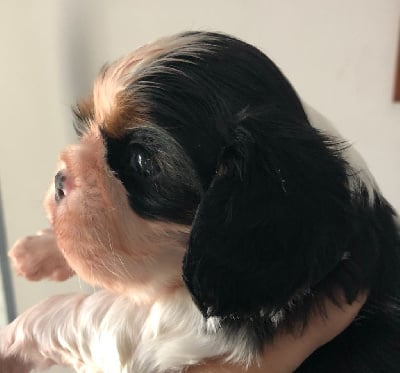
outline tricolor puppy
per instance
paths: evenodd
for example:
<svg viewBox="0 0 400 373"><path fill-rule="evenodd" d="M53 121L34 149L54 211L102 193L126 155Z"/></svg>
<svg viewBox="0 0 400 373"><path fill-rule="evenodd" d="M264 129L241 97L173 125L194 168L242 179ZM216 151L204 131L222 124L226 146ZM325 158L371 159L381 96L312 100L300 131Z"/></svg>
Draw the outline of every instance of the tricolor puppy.
<svg viewBox="0 0 400 373"><path fill-rule="evenodd" d="M68 365L80 372L132 373L179 372L208 358L219 357L245 365L256 360L265 344L271 341L278 328L294 328L307 323L314 305L324 313L322 299L327 296L334 299L340 288L350 304L361 290L369 289L369 298L355 321L340 335L306 360L297 372L339 373L394 373L400 370L400 241L395 212L383 197L361 158L320 116L306 109L285 77L263 53L246 43L222 34L202 32L187 32L149 44L103 68L95 82L92 94L75 109L80 142L62 151L56 176L45 203L60 252L53 250L30 264L37 279L50 275L63 279L73 272L88 282L104 289L91 295L73 295L53 297L32 308L3 330L1 342L3 364L13 356L15 371L20 372L54 363Z"/></svg>

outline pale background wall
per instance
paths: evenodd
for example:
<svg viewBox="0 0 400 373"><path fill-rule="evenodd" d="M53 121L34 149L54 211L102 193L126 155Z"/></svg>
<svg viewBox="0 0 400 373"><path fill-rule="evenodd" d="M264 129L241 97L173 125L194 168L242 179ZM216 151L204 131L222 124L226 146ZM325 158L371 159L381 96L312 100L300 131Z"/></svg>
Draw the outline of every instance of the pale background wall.
<svg viewBox="0 0 400 373"><path fill-rule="evenodd" d="M41 204L44 193L53 175L57 154L64 145L74 139L70 124L69 106L87 91L96 72L103 63L159 36L189 29L221 30L237 36L261 48L277 63L292 82L302 97L334 121L342 133L354 143L365 157L385 194L395 207L400 211L400 105L392 102L395 61L400 25L400 0L394 0L205 0L201 1L179 0L162 1L90 0L2 0L0 4L0 130L0 177L9 243L24 235L46 226ZM79 291L81 286L76 279L60 285L48 282L32 283L14 277L18 311L22 311L42 298L56 292ZM65 370L55 368L51 372L60 372Z"/></svg>

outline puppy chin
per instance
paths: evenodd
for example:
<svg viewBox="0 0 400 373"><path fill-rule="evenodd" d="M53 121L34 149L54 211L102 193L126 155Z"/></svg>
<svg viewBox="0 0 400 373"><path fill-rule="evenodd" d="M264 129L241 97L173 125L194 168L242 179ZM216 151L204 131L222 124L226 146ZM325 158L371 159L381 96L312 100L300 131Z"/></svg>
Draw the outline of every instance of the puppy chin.
<svg viewBox="0 0 400 373"><path fill-rule="evenodd" d="M45 199L45 210L54 230L58 245L72 269L83 279L89 283L121 293L129 294L141 301L149 301L162 294L183 286L181 278L180 268L188 238L190 227L182 225L146 220L137 215L130 207L125 189L120 181L106 165L104 144L97 128L93 127L81 140L79 144L66 148L61 154L57 169L58 176L62 174L62 185L52 182Z"/></svg>

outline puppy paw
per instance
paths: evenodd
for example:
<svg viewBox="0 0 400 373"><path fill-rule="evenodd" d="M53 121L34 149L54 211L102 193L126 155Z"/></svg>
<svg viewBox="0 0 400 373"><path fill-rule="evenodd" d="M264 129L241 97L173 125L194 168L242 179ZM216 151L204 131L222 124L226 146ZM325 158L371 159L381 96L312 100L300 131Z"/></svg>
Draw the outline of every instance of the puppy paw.
<svg viewBox="0 0 400 373"><path fill-rule="evenodd" d="M12 247L8 254L15 270L18 274L32 281L36 281L47 278L57 281L64 281L73 275L73 272L58 249L54 234L50 228L45 230L40 231L35 235L26 237L19 240Z"/></svg>

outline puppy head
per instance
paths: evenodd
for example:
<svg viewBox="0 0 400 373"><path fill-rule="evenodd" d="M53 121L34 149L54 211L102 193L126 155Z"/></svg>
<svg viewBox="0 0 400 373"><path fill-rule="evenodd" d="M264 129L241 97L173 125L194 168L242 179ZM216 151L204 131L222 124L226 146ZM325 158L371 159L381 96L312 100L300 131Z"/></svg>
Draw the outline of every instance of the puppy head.
<svg viewBox="0 0 400 373"><path fill-rule="evenodd" d="M65 150L61 156L57 181L49 192L46 204L59 244L71 266L87 281L117 290L151 295L181 284L182 264L184 258L183 276L187 286L204 315L240 318L280 309L317 285L340 261L347 246L343 244L351 225L348 211L351 203L345 164L332 141L311 127L294 90L273 63L256 48L222 34L191 32L156 41L102 69L97 79L91 97L76 108L80 143Z"/></svg>
<svg viewBox="0 0 400 373"><path fill-rule="evenodd" d="M191 222L200 199L201 188L190 160L172 136L149 121L144 104L131 94L130 86L143 62L162 50L164 41L169 46L166 39L144 48L102 69L95 83L92 95L78 105L75 111L77 118L76 128L80 136L79 144L68 147L61 154L55 182L51 186L45 201L46 210L55 232L58 243L71 267L87 282L123 292L129 292L144 300L182 284L181 264L188 238ZM174 38L169 43L174 45Z"/></svg>
<svg viewBox="0 0 400 373"><path fill-rule="evenodd" d="M111 145L107 148L108 143L97 125L91 125L82 136L78 145L68 147L61 154L55 183L51 186L46 199L46 207L56 235L58 244L71 267L87 282L121 292L134 292L138 298L145 300L168 288L172 288L181 283L181 260L190 229L181 223L157 221L151 218L139 216L132 208L127 190L120 178L124 173L124 169L116 171L110 168L107 159L113 154ZM145 153L139 152L137 144L132 142L125 150L132 152L126 166L136 170L137 178L135 186L145 193L147 185L152 183L152 175L147 174L152 166L144 162L150 162ZM184 184L176 187L185 188ZM179 206L182 210L187 206Z"/></svg>

